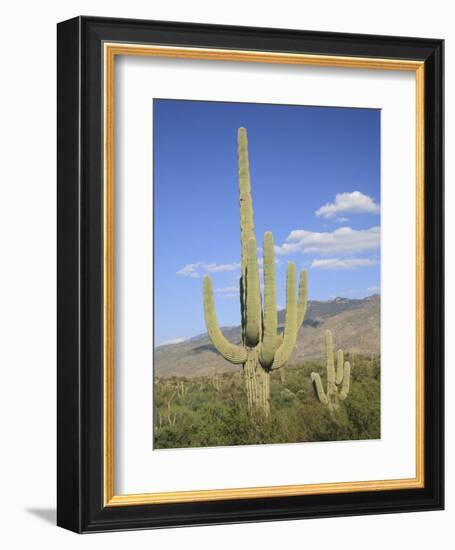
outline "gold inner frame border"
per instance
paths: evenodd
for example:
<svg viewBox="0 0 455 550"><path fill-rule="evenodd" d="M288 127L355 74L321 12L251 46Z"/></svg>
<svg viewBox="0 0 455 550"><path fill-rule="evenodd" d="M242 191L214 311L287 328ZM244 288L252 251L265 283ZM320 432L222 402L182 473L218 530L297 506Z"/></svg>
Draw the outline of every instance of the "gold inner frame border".
<svg viewBox="0 0 455 550"><path fill-rule="evenodd" d="M290 496L424 488L424 222L424 62L406 60L265 52L256 51L179 47L148 44L115 43L104 42L103 47L103 190L104 194L103 215L104 244L103 265L103 319L104 327L103 380L103 424L104 502L105 506L116 506L258 498L266 498ZM129 494L115 495L114 416L115 409L114 402L114 270L114 162L115 122L114 118L115 70L115 56L145 56L279 64L305 65L311 66L404 71L414 72L416 79L416 301L416 433L415 450L416 477L412 478L381 480L240 488Z"/></svg>

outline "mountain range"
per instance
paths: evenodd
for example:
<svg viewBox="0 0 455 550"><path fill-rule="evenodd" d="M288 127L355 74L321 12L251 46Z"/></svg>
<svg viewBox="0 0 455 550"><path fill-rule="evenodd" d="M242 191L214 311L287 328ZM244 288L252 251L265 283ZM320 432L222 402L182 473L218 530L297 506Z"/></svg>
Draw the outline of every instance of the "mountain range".
<svg viewBox="0 0 455 550"><path fill-rule="evenodd" d="M380 296L376 294L362 299L335 298L329 301L309 301L304 323L299 332L295 349L287 364L294 364L302 362L304 357L313 359L325 357L325 330L330 329L333 335L335 349L340 348L347 352L367 354L380 352ZM189 377L206 376L214 373L233 372L242 368L223 359L213 346L206 332L205 333L184 341L155 347L154 362L154 373L156 377L184 376ZM240 326L222 328L223 334L233 343L241 343ZM286 311L281 309L278 313L279 330L283 330Z"/></svg>

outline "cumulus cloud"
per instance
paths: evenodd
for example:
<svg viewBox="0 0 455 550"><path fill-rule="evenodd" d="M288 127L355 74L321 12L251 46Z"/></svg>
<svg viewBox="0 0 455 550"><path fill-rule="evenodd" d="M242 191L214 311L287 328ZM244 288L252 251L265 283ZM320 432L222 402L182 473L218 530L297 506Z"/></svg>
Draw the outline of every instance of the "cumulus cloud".
<svg viewBox="0 0 455 550"><path fill-rule="evenodd" d="M380 245L380 227L374 227L362 230L355 230L349 227L342 227L330 232L315 232L303 230L294 230L288 236L285 243L274 248L277 255L284 255L301 252L308 253L316 253L322 255L341 254L339 253L352 254L377 249Z"/></svg>
<svg viewBox="0 0 455 550"><path fill-rule="evenodd" d="M312 268L316 268L330 270L350 270L355 269L361 267L370 267L378 264L377 260L361 258L348 258L344 259L336 258L327 258L325 259L316 259L312 261L311 266Z"/></svg>
<svg viewBox="0 0 455 550"><path fill-rule="evenodd" d="M375 285L367 288L367 291L370 292L375 293L379 293L380 291L380 287L379 285Z"/></svg>
<svg viewBox="0 0 455 550"><path fill-rule="evenodd" d="M340 221L346 221L346 218L339 216L341 215L366 213L377 214L380 212L380 208L378 204L374 202L373 198L358 191L353 191L355 192L337 194L333 203L328 203L318 209L315 213L316 217L331 218L336 218Z"/></svg>
<svg viewBox="0 0 455 550"><path fill-rule="evenodd" d="M239 296L239 285L235 286L236 285L232 286L218 288L215 288L215 292L220 294L223 298L238 298Z"/></svg>
<svg viewBox="0 0 455 550"><path fill-rule="evenodd" d="M209 273L228 272L237 271L240 267L241 263L218 264L214 263L196 262L197 263L187 264L177 271L176 274L182 276L188 277L197 278Z"/></svg>
<svg viewBox="0 0 455 550"><path fill-rule="evenodd" d="M205 264L204 267L207 271L208 272L226 272L235 271L240 268L241 263L232 263L230 264Z"/></svg>
<svg viewBox="0 0 455 550"><path fill-rule="evenodd" d="M193 277L195 278L200 276L199 272L197 270L200 264L196 263L194 264L188 264L186 265L176 272L178 276L179 275L189 277Z"/></svg>
<svg viewBox="0 0 455 550"><path fill-rule="evenodd" d="M222 264L203 262L197 262L193 263L187 264L176 272L176 275L193 278L199 278L207 274L214 273L235 272L240 270L241 264L240 262L236 263L228 263ZM258 256L259 270L261 274L263 270L263 260L262 256ZM274 263L278 266L281 262L276 258ZM260 249L258 249L259 254Z"/></svg>

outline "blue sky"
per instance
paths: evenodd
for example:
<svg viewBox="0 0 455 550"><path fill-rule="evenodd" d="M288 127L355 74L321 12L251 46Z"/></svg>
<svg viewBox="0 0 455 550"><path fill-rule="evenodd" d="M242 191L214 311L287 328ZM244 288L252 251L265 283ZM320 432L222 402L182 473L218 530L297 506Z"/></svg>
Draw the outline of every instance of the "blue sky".
<svg viewBox="0 0 455 550"><path fill-rule="evenodd" d="M272 230L276 247L278 305L284 307L286 262L292 261L308 271L309 299L330 300L337 296L357 298L379 293L380 275L380 110L303 106L293 106L155 99L154 104L154 190L155 344L192 337L205 331L202 296L202 277L208 273L212 277L218 318L221 325L237 325L240 321L238 290L240 251L239 204L237 176L237 129L243 125L248 131L250 169L256 238L260 247L265 230Z"/></svg>

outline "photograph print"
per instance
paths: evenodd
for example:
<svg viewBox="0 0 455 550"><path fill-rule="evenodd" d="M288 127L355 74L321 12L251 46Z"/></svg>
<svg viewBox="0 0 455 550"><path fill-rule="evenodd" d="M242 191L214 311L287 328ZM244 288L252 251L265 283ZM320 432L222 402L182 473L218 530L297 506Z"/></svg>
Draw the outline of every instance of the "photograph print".
<svg viewBox="0 0 455 550"><path fill-rule="evenodd" d="M381 439L380 230L380 109L159 99L153 101L154 243L154 378L151 435L154 449L297 443Z"/></svg>

